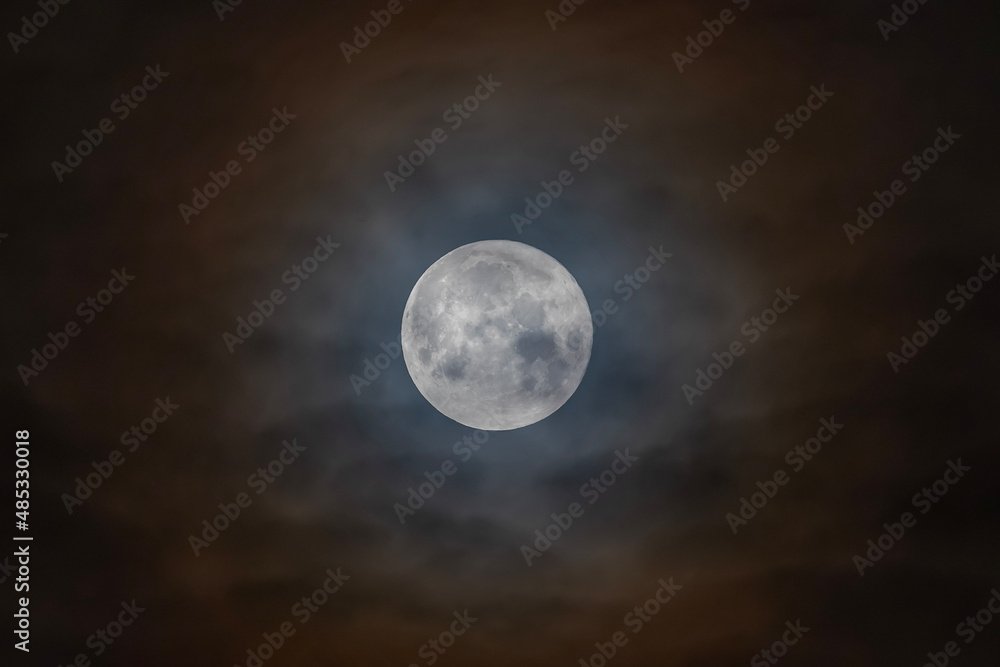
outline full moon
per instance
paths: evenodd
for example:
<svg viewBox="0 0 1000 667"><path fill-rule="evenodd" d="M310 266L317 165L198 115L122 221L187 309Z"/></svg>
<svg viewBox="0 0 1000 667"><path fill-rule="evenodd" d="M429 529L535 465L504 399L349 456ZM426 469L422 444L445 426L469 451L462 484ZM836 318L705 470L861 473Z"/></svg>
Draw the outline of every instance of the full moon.
<svg viewBox="0 0 1000 667"><path fill-rule="evenodd" d="M558 261L538 249L517 242L494 240L472 243L453 250L429 267L416 283L404 308L401 339L405 366L421 394L440 412L465 426L491 431L512 430L536 423L558 410L574 394L584 375L592 352L593 330L588 302L575 279Z"/></svg>

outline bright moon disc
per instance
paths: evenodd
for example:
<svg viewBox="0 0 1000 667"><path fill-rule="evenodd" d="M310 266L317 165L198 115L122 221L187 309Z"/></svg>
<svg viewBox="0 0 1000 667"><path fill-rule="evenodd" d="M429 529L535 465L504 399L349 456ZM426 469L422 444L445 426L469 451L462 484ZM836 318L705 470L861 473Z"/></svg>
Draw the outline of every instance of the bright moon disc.
<svg viewBox="0 0 1000 667"><path fill-rule="evenodd" d="M551 415L569 399L581 382L589 362L593 338L591 316L585 296L573 276L556 260L542 251L515 241L480 241L453 250L433 264L416 283L405 306L402 324L402 349L407 368L420 393L444 415L464 425L482 430L510 430L533 424Z"/></svg>

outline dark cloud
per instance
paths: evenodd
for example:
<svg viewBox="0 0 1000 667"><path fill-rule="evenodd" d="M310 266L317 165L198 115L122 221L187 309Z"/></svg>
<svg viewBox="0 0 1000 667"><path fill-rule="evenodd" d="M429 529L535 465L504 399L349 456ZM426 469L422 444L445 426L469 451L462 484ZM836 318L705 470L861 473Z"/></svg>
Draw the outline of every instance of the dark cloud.
<svg viewBox="0 0 1000 667"><path fill-rule="evenodd" d="M990 198L995 171L993 35L984 5L928 3L886 42L876 24L893 10L882 3L752 2L745 12L728 3L587 2L553 32L544 14L558 3L410 3L347 65L338 44L384 6L361 3L242 3L220 23L209 1L161 6L67 4L6 66L12 111L5 169L11 207L3 241L8 425L32 430L34 656L67 665L126 599L148 609L95 665L238 664L339 566L352 577L268 664L427 664L417 651L465 609L479 619L441 659L441 665L580 664L670 577L684 588L612 659L617 666L739 664L781 638L785 622L799 619L811 629L785 660L820 665L920 664L955 636L955 625L984 606L997 582L994 403L998 282L989 282L959 310L947 295L1000 250ZM477 450L457 445L474 433L436 412L416 390L399 356L365 386L350 380L397 341L405 299L423 270L451 249L482 239L517 239L553 256L573 274L596 312L593 355L579 391L556 414L528 428L490 434ZM108 105L158 63L171 74L60 184L49 164L111 112ZM860 578L852 559L914 504L911 499L959 458L972 469ZM181 407L69 516L62 498L168 395ZM885 357L942 307L951 320L896 374ZM737 19L680 74L671 55L731 5ZM196 558L187 539L243 491L254 501ZM25 388L16 370L72 319L82 330ZM781 147L724 203L716 184L771 136ZM898 178L907 190L853 245L843 228ZM736 536L725 519L781 469L791 478ZM576 501L584 513L528 568L520 549ZM76 309L124 266L138 277L90 323ZM384 175L440 127L449 138L391 192ZM257 496L247 479L294 437L306 450ZM962 137L914 183L903 164L950 126ZM396 508L448 459L458 470L401 525ZM286 298L231 354L223 338L278 288ZM231 159L242 169L187 225L180 211ZM691 406L683 391L736 341L746 349ZM815 436L822 418L845 427L797 472L785 455ZM814 85L834 93L791 137L774 123L806 102ZM565 169L574 179L529 226L511 223ZM250 163L240 149L278 110L295 116ZM445 114L490 75L501 84L456 128ZM592 503L584 490L625 449L639 459ZM966 665L989 665L999 643L991 625L955 659ZM581 172L581 148L610 123L628 126ZM290 274L324 240L341 246L294 289ZM638 290L620 285L656 251L673 254ZM800 297L765 330L751 321L775 303L777 289ZM528 341L527 355L544 355L544 341ZM9 29L32 7L8 10Z"/></svg>

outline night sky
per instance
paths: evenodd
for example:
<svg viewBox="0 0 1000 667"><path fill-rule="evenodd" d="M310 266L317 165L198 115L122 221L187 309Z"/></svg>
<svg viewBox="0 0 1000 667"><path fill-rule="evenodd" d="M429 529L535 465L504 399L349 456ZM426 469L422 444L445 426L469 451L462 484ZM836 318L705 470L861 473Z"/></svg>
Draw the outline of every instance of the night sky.
<svg viewBox="0 0 1000 667"><path fill-rule="evenodd" d="M19 0L3 8L6 214L0 224L4 333L4 508L13 523L15 430L30 430L31 649L12 664L177 665L539 666L912 665L995 665L1000 642L1000 557L997 432L1000 241L995 211L997 66L994 15L987 3L818 1L448 2L69 2L37 29L25 25L39 5ZM402 311L414 283L434 261L459 246L486 239L516 240L547 252L574 274L594 314L594 350L580 388L557 413L522 430L479 432L444 417L419 394L398 351ZM0 548L8 642L13 628L15 544Z"/></svg>

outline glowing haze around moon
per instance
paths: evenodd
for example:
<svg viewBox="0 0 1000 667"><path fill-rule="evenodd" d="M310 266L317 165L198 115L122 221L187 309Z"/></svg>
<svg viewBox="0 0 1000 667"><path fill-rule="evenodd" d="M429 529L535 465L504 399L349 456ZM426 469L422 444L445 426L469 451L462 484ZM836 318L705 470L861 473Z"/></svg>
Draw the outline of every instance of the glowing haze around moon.
<svg viewBox="0 0 1000 667"><path fill-rule="evenodd" d="M517 242L492 240L473 243L451 251L428 268L415 285L404 308L401 339L404 359L409 373L421 394L444 415L468 427L496 431L520 428L540 421L558 410L577 389L586 371L592 348L593 328L587 300L573 276L556 260L540 250Z"/></svg>

